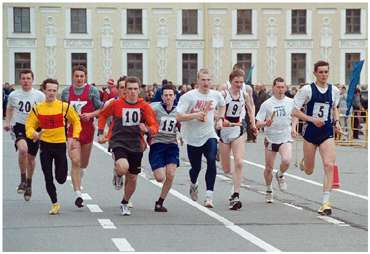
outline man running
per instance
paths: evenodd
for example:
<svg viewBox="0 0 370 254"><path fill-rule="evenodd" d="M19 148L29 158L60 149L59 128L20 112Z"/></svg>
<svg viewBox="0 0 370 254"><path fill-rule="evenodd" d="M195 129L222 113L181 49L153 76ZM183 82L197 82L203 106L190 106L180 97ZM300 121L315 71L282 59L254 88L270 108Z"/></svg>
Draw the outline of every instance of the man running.
<svg viewBox="0 0 370 254"><path fill-rule="evenodd" d="M35 167L35 157L38 151L39 146L39 142L34 142L26 137L25 126L25 122L33 106L37 103L45 100L45 95L40 91L32 87L34 79L34 73L30 70L24 70L20 72L21 90L16 90L9 95L9 100L6 112L6 119L4 125L4 130L9 132L12 128L12 131L15 135L15 147L18 152L18 161L21 177L21 181L16 191L20 194L24 194L24 200L29 201L32 195L32 178ZM16 123L12 126L11 128L11 123Z"/></svg>
<svg viewBox="0 0 370 254"><path fill-rule="evenodd" d="M77 145L71 146L72 141L73 128L69 127L68 130L68 142L67 140L68 153L72 163L71 175L73 187L76 196L75 205L79 208L84 207L81 190L81 179L88 165L91 152L95 129L93 122L103 104L100 100L99 90L95 87L86 83L87 72L85 66L79 65L72 68L73 82L71 86L64 89L61 96L62 101L69 102L74 108L80 117L82 129L79 140Z"/></svg>
<svg viewBox="0 0 370 254"><path fill-rule="evenodd" d="M176 129L177 131L176 110L174 104L176 97L176 87L172 85L164 85L162 88L162 102L160 103L151 104L156 115L157 122L159 123L159 127L158 134L153 139L150 146L149 160L155 179L159 182L163 182L162 190L159 199L155 203L154 211L159 212L167 212L167 208L162 205L172 185L177 167L179 166L179 148L177 142Z"/></svg>
<svg viewBox="0 0 370 254"><path fill-rule="evenodd" d="M209 69L200 69L197 75L197 82L199 86L197 89L188 92L180 97L179 103L177 107L176 121L182 122L181 132L184 140L187 144L187 151L191 167L189 172L191 184L190 185L190 196L195 202L198 198L198 185L197 181L201 168L201 164L202 154L206 157L207 161L206 182L206 197L204 205L209 208L213 208L213 195L216 173L217 135L215 131L214 116L216 108L218 108L218 116L223 116L225 113L225 102L220 92L210 89L211 81ZM221 128L223 123L222 117L217 120L217 129Z"/></svg>
<svg viewBox="0 0 370 254"><path fill-rule="evenodd" d="M316 77L316 81L301 88L294 98L295 107L294 111L294 115L305 122L304 127L302 132L304 140L303 146L304 158L300 164L301 168L308 175L313 173L315 162L315 154L318 147L324 169L323 193L322 205L317 212L322 215L331 215L332 211L331 203L329 202L333 178L333 168L335 164L335 145L333 135L333 125L337 132L341 132L341 127L339 121L339 113L337 108L339 101L339 90L334 86L327 83L329 74L329 63L322 61L315 62L313 75ZM299 110L305 105L305 114Z"/></svg>
<svg viewBox="0 0 370 254"><path fill-rule="evenodd" d="M267 203L273 203L273 191L272 186L273 170L276 154L279 153L281 157L281 162L279 170L278 170L275 175L280 191L287 191L287 185L285 181L284 174L289 167L292 156L292 137L296 138L297 134L296 129L297 120L292 114L294 107L294 100L285 96L287 87L283 78L279 77L273 81L272 93L274 95L262 103L259 111L256 116L258 128L264 128L265 138L264 142L265 148L265 164L264 177L267 188L265 198Z"/></svg>
<svg viewBox="0 0 370 254"><path fill-rule="evenodd" d="M141 171L141 162L144 151L147 145L144 140L143 135L145 134L150 138L158 132L158 125L156 121L155 115L149 104L145 102L142 98L138 98L140 87L140 80L136 77L128 77L126 81L126 96L113 101L103 110L99 113L99 122L104 123L109 116L113 116L113 125L112 134L109 142L109 146L112 150L114 156L116 173L119 178L125 175L125 185L123 198L120 205L121 215L130 215L131 213L128 203L136 188L137 176ZM98 129L99 140L103 139L104 129ZM101 124L100 126L105 126Z"/></svg>
<svg viewBox="0 0 370 254"><path fill-rule="evenodd" d="M29 116L26 123L26 133L28 138L36 142L36 141L40 140L40 158L41 166L44 176L46 188L52 203L51 209L48 214L54 215L59 213L60 209L60 205L57 201L57 195L56 188L53 181L53 160L55 167L55 178L58 183L63 184L67 180L68 168L66 153L66 130L67 120L73 127L73 137L71 145L73 147L78 145L78 140L81 129L80 120L78 115L73 108L69 104L56 99L59 84L57 80L51 79L45 79L42 84L42 88L46 95L46 101L41 103L36 104ZM36 130L41 127L41 131Z"/></svg>
<svg viewBox="0 0 370 254"><path fill-rule="evenodd" d="M252 103L247 93L243 91L244 78L245 74L243 70L237 69L230 73L229 79L231 86L221 92L225 100L226 106L226 111L223 117L224 119L223 127L218 132L220 139L220 154L221 162L224 172L228 173L232 172L234 191L229 200L229 209L234 210L239 210L242 206L240 199L240 189L243 173L242 171L243 167L243 158L245 147L245 129L243 128L242 121L245 115L245 108L246 106L249 116L251 128L257 135L257 130L255 124L255 117ZM234 161L234 170L231 171L230 160L230 152L233 151Z"/></svg>

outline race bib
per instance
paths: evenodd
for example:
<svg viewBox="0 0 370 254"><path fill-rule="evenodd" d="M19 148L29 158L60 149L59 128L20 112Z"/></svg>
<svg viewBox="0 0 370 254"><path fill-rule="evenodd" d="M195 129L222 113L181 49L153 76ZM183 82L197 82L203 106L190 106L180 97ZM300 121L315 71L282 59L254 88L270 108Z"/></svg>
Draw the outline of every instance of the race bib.
<svg viewBox="0 0 370 254"><path fill-rule="evenodd" d="M327 121L328 119L330 105L325 103L323 103L315 102L313 110L313 117L322 119L323 121Z"/></svg>
<svg viewBox="0 0 370 254"><path fill-rule="evenodd" d="M231 101L228 106L227 112L226 113L226 117L239 117L241 113L242 109L242 105L240 105L240 102L236 101Z"/></svg>
<svg viewBox="0 0 370 254"><path fill-rule="evenodd" d="M70 105L73 106L73 107L78 114L80 115L82 111L82 109L87 103L87 101L70 101Z"/></svg>
<svg viewBox="0 0 370 254"><path fill-rule="evenodd" d="M140 124L141 117L140 108L123 108L122 111L122 125L125 126L136 126Z"/></svg>
<svg viewBox="0 0 370 254"><path fill-rule="evenodd" d="M177 122L175 117L168 117L163 116L160 120L160 126L159 131L160 133L171 134L175 133L176 127L175 129L176 125Z"/></svg>

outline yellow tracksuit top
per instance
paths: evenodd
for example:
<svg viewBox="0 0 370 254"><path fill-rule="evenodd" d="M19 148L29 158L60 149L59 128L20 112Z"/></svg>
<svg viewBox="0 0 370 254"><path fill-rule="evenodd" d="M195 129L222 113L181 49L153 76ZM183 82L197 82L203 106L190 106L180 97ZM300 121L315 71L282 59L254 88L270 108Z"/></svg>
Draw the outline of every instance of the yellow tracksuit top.
<svg viewBox="0 0 370 254"><path fill-rule="evenodd" d="M40 140L45 142L52 143L66 143L66 134L65 130L66 124L64 116L66 116L69 123L73 125L73 138L79 138L81 130L81 126L80 119L78 115L72 106L68 106L68 103L57 100L51 102L43 102L36 104L30 113L26 121L26 136L31 139L33 139L33 134L37 128L41 128L42 130L40 137ZM68 112L66 114L67 108L68 108Z"/></svg>

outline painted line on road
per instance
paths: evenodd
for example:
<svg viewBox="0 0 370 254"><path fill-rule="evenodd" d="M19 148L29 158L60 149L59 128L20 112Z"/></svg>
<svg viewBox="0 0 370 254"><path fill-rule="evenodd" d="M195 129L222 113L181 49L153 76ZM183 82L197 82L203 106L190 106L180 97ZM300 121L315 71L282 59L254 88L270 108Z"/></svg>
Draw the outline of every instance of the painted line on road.
<svg viewBox="0 0 370 254"><path fill-rule="evenodd" d="M227 181L231 181L233 180L228 177L218 174L216 176L221 179Z"/></svg>
<svg viewBox="0 0 370 254"><path fill-rule="evenodd" d="M131 252L135 251L135 250L125 238L112 238L113 243L114 243L119 250L119 251L124 252Z"/></svg>
<svg viewBox="0 0 370 254"><path fill-rule="evenodd" d="M103 228L106 229L116 229L116 227L113 222L109 219L98 219L98 221Z"/></svg>
<svg viewBox="0 0 370 254"><path fill-rule="evenodd" d="M281 250L269 244L261 239L257 237L240 227L234 224L234 223L218 214L203 206L193 201L179 192L172 188L171 188L169 192L170 193L179 199L183 201L196 208L204 213L220 222L225 225L225 227L232 231L236 233L243 238L254 244L264 250L269 251L280 252ZM94 145L105 153L109 155L110 154L105 147L101 145L94 141ZM161 188L162 184L158 183L154 180L149 180L146 178L145 174L141 174L142 177L146 179L150 182L157 186ZM115 243L118 248L119 248L116 243Z"/></svg>
<svg viewBox="0 0 370 254"><path fill-rule="evenodd" d="M328 216L317 216L318 218L327 222L330 223L340 226L349 226L348 224L344 223L344 222L333 218Z"/></svg>
<svg viewBox="0 0 370 254"><path fill-rule="evenodd" d="M90 211L90 212L95 213L103 212L103 211L98 205L94 204L87 204L87 206Z"/></svg>
<svg viewBox="0 0 370 254"><path fill-rule="evenodd" d="M294 204L286 203L282 203L287 206L292 207L299 210L303 210L303 208L298 206L292 205Z"/></svg>
<svg viewBox="0 0 370 254"><path fill-rule="evenodd" d="M84 200L92 200L92 197L87 193L82 193L81 196L83 199Z"/></svg>

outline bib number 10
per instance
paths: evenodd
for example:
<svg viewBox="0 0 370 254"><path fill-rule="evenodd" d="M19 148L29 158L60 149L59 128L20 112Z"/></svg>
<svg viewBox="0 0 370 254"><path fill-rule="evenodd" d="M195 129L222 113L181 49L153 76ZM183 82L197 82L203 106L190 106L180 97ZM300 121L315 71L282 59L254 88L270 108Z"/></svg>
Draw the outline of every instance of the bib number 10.
<svg viewBox="0 0 370 254"><path fill-rule="evenodd" d="M141 117L140 110L139 108L125 108L123 109L122 110L122 125L125 126L135 126L140 124Z"/></svg>

